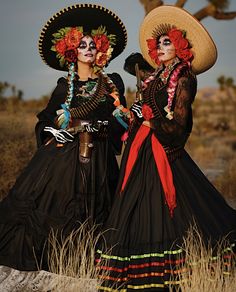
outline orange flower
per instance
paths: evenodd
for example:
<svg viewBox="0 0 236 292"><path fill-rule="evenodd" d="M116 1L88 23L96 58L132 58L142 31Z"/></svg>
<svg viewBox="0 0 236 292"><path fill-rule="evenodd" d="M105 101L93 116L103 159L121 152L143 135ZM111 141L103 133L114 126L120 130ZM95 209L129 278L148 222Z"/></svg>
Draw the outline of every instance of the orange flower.
<svg viewBox="0 0 236 292"><path fill-rule="evenodd" d="M55 45L55 48L58 54L63 55L64 55L64 54L66 50L66 44L64 39L59 40Z"/></svg>
<svg viewBox="0 0 236 292"><path fill-rule="evenodd" d="M96 60L95 62L97 66L102 67L106 65L107 61L107 54L105 53L99 52L99 54L98 52L96 56Z"/></svg>
<svg viewBox="0 0 236 292"><path fill-rule="evenodd" d="M77 28L73 27L66 35L64 39L65 39L66 46L69 48L77 48L83 35Z"/></svg>
<svg viewBox="0 0 236 292"><path fill-rule="evenodd" d="M104 53L106 53L110 45L109 39L108 39L106 35L102 34L103 35L97 35L93 37L94 41L96 45L97 51Z"/></svg>

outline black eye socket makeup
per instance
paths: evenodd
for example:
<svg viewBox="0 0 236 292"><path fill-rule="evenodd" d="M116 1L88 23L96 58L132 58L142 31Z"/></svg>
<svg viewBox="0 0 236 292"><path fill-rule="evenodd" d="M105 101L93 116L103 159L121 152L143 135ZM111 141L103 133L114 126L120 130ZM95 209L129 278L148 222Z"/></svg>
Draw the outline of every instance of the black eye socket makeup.
<svg viewBox="0 0 236 292"><path fill-rule="evenodd" d="M96 45L94 41L91 41L89 45L90 48L92 49L96 49Z"/></svg>
<svg viewBox="0 0 236 292"><path fill-rule="evenodd" d="M81 41L78 47L78 48L83 49L85 49L87 47L87 43L85 41Z"/></svg>
<svg viewBox="0 0 236 292"><path fill-rule="evenodd" d="M88 45L87 42L82 40L81 41L78 47L80 49L84 49L88 47L89 46L90 49L96 49L96 45L94 41L91 41Z"/></svg>
<svg viewBox="0 0 236 292"><path fill-rule="evenodd" d="M162 41L159 40L157 46L158 50L159 49L161 44L164 46L169 46L171 43L170 39L168 38L170 37L165 37L167 38L162 39Z"/></svg>

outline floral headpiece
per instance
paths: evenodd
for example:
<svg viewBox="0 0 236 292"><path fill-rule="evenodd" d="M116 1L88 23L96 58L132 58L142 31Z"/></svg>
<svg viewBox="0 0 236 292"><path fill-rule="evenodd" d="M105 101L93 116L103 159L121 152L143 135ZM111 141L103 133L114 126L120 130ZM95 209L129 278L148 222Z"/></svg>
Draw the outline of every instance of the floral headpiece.
<svg viewBox="0 0 236 292"><path fill-rule="evenodd" d="M168 32L163 34L169 35L168 36L176 49L176 53L177 57L187 62L190 62L193 56L193 55L190 50L190 45L187 39L185 38L186 34L184 31L179 30L175 28L171 28ZM158 39L161 35L154 36L156 37L149 39L147 39L147 45L149 50L148 53L150 57L154 60L157 65L160 65L161 63L158 58L157 49L157 45Z"/></svg>
<svg viewBox="0 0 236 292"><path fill-rule="evenodd" d="M85 35L83 32L83 26L79 26L77 27L68 27L62 28L57 32L53 34L53 39L52 41L53 45L51 48L52 51L56 52L56 56L59 60L60 65L62 68L65 64L76 63L78 54L77 49L79 45L81 40ZM92 30L90 34L94 41L96 45L97 52L95 62L93 66L95 72L101 71L108 62L111 56L113 50L112 46L116 45L116 36L112 34L107 35L106 27L102 26L99 26L98 29Z"/></svg>

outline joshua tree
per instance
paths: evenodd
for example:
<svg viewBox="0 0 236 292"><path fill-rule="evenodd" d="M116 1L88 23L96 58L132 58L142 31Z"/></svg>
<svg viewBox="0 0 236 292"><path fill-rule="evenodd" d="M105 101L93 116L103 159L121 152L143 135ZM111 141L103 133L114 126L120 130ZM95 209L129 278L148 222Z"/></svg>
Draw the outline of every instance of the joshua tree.
<svg viewBox="0 0 236 292"><path fill-rule="evenodd" d="M226 103L232 106L233 110L234 109L236 108L236 86L232 77L226 77L223 75L221 75L217 80L220 90L225 92L227 97L226 100L222 100L222 103ZM234 115L234 126L236 126L236 115Z"/></svg>
<svg viewBox="0 0 236 292"><path fill-rule="evenodd" d="M207 5L198 11L194 14L193 15L200 21L205 18L209 16L210 16L218 20L230 20L235 18L236 16L236 11L228 12L223 11L228 8L230 0L205 0L209 3ZM146 14L152 10L153 9L157 7L165 4L164 1L158 0L139 0L144 7L145 11ZM176 0L176 3L173 5L175 6L183 8L186 3L189 0Z"/></svg>

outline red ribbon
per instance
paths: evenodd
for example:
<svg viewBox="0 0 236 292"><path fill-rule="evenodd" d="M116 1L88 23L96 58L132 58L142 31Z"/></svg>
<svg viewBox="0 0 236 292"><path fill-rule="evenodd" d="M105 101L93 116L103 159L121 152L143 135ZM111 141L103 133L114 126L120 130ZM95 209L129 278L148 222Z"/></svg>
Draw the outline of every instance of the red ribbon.
<svg viewBox="0 0 236 292"><path fill-rule="evenodd" d="M156 164L162 185L165 195L165 199L170 211L171 217L173 216L173 212L176 205L176 194L174 185L173 181L173 177L172 173L167 156L162 146L153 133L151 137L152 149L153 153ZM141 125L132 143L129 154L126 166L125 173L121 189L121 192L123 192L130 174L137 158L139 150L150 131L149 126Z"/></svg>

